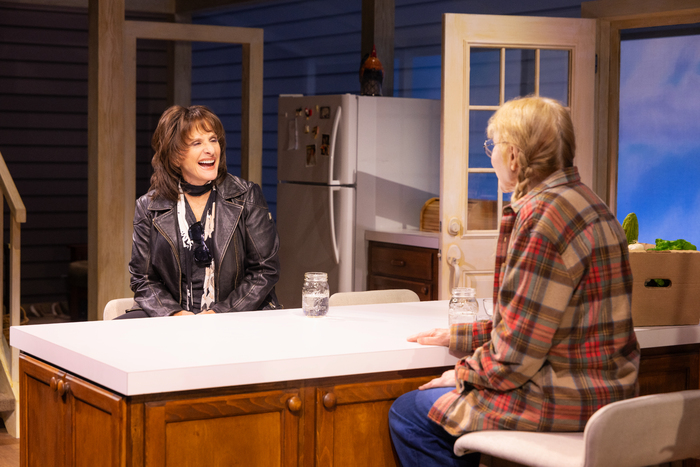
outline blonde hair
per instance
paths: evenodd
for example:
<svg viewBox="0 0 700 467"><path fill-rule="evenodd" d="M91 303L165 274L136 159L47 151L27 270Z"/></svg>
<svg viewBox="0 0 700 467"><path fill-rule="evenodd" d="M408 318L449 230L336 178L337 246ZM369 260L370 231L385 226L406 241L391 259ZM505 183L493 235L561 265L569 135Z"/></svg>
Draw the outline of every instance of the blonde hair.
<svg viewBox="0 0 700 467"><path fill-rule="evenodd" d="M557 101L549 98L528 96L507 101L488 121L487 134L490 139L497 132L501 141L506 142L516 147L519 167L518 181L513 194L513 200L519 199L538 183L559 169L572 166L575 153L575 139L573 125L569 112Z"/></svg>

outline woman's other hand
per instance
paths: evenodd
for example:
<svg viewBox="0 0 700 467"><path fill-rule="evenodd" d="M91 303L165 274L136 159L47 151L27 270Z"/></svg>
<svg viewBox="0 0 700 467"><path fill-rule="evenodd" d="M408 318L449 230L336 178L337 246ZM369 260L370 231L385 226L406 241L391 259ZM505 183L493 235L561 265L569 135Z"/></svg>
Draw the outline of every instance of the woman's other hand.
<svg viewBox="0 0 700 467"><path fill-rule="evenodd" d="M215 314L217 313L213 310L205 310L200 312L199 315L210 314Z"/></svg>
<svg viewBox="0 0 700 467"><path fill-rule="evenodd" d="M418 388L421 390L432 388L443 387L456 387L455 370L449 370L444 372L440 378L436 378Z"/></svg>
<svg viewBox="0 0 700 467"><path fill-rule="evenodd" d="M183 316L194 315L194 313L188 311L182 310L178 312L173 314L172 316Z"/></svg>
<svg viewBox="0 0 700 467"><path fill-rule="evenodd" d="M410 342L416 342L422 345L437 345L449 347L450 341L450 333L449 329L436 328L431 330L422 332L412 335L406 339Z"/></svg>

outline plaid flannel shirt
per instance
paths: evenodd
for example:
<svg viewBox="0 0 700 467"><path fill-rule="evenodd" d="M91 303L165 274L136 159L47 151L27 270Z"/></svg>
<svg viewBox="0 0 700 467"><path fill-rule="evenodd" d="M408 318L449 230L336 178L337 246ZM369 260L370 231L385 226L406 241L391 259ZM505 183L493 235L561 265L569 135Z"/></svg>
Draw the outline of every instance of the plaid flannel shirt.
<svg viewBox="0 0 700 467"><path fill-rule="evenodd" d="M637 378L640 352L631 318L632 273L629 264L626 237L619 223L600 199L582 183L575 167L557 171L519 200L504 208L498 241L495 268L493 321L451 326L451 349L473 353L459 361L456 367L457 389L438 398L428 416L455 436L471 431L494 429L537 431L581 431L592 414L606 404L638 394Z"/></svg>

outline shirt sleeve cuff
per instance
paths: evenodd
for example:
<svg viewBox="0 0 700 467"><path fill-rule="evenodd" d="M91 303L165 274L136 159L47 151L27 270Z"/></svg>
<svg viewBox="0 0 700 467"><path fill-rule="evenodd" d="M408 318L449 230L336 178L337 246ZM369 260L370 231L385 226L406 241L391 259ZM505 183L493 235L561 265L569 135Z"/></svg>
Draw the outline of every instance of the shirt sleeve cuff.
<svg viewBox="0 0 700 467"><path fill-rule="evenodd" d="M471 352L472 325L469 323L450 325L450 342L449 347L451 351L466 352Z"/></svg>

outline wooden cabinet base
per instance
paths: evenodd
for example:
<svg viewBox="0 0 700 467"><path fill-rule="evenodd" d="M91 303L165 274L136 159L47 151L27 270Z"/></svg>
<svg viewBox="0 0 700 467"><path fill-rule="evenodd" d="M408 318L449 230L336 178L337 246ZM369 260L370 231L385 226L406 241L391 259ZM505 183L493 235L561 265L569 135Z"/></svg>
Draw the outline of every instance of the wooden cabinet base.
<svg viewBox="0 0 700 467"><path fill-rule="evenodd" d="M343 467L348 466L397 467L389 435L387 412L396 398L441 374L447 368L437 368L243 386L127 397L114 393L29 356L22 355L20 361L20 454L21 466L112 466L116 467L217 466ZM643 350L639 378L642 395L699 388L700 344ZM505 465L493 458L492 467ZM683 466L696 465L694 461L684 461Z"/></svg>
<svg viewBox="0 0 700 467"><path fill-rule="evenodd" d="M445 368L342 377L127 397L115 394L27 355L22 355L20 364L22 429L20 441L20 457L22 467L51 465L58 466L218 466L243 465L252 467L335 466L396 466L388 431L388 410L395 399L442 373Z"/></svg>

